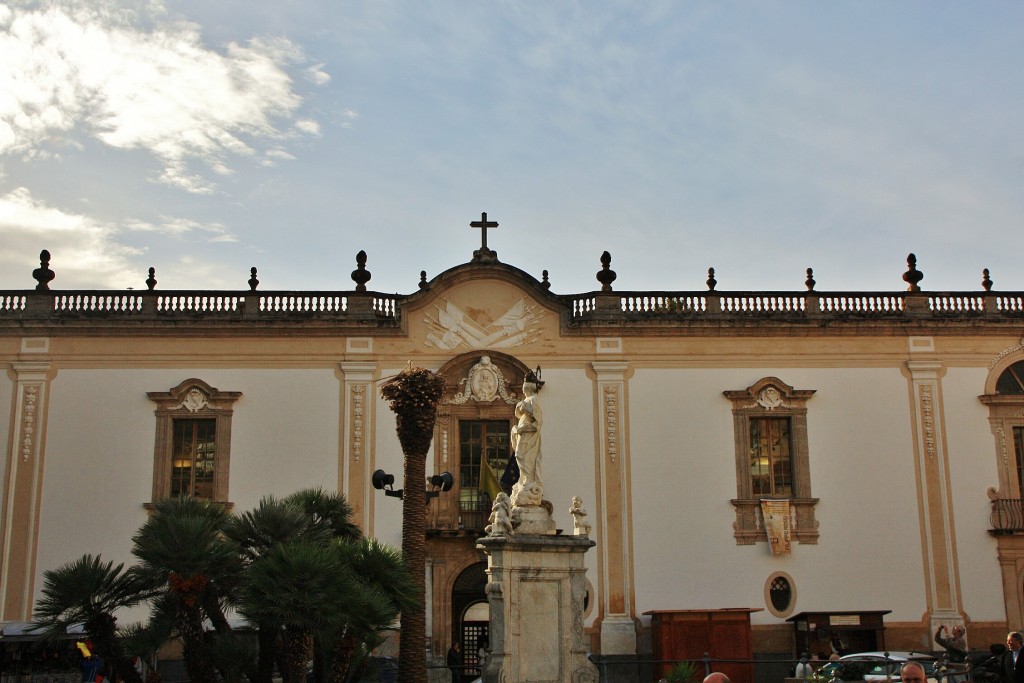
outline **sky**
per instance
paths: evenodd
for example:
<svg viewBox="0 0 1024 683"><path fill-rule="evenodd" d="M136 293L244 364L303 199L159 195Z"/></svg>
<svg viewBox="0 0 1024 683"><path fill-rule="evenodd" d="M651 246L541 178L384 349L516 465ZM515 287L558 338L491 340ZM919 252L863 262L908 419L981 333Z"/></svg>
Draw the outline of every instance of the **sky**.
<svg viewBox="0 0 1024 683"><path fill-rule="evenodd" d="M0 289L31 289L41 249L51 251L52 289L142 289L151 266L162 289L244 289L254 266L263 290L350 290L357 251L366 250L371 291L415 293L422 269L429 278L470 260L482 234L468 225L484 212L500 225L487 235L500 260L539 278L546 269L555 294L596 290L601 252L611 252L616 290L703 290L711 266L722 291L802 291L809 266L820 291L895 291L905 289L906 255L916 253L925 291L978 291L984 267L1000 291L1024 291L1024 191L1024 3L1014 1L872 0L797 1L423 0L0 0Z"/></svg>

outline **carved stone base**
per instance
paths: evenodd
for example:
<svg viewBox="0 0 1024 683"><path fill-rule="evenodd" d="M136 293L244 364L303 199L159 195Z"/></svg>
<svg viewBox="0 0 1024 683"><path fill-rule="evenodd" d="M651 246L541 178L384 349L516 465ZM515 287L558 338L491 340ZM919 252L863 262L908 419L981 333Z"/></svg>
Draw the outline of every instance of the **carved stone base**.
<svg viewBox="0 0 1024 683"><path fill-rule="evenodd" d="M599 679L598 670L587 657L589 642L584 633L584 602L587 591L584 555L596 543L580 536L517 535L485 537L478 540L477 545L488 557L488 581L486 589L490 610L489 630L491 653L483 672L484 683L512 682L549 683L596 683Z"/></svg>
<svg viewBox="0 0 1024 683"><path fill-rule="evenodd" d="M542 506L512 507L512 519L515 534L529 534L552 535L557 533L556 525L551 515L551 505L548 501L544 501L547 505Z"/></svg>

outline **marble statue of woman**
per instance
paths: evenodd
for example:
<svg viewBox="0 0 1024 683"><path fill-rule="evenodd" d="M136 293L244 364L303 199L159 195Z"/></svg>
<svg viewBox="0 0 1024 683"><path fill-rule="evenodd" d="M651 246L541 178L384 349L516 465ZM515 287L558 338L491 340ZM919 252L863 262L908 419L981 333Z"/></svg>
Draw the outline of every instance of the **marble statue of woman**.
<svg viewBox="0 0 1024 683"><path fill-rule="evenodd" d="M543 419L538 395L538 391L542 383L533 372L529 372L522 386L524 397L517 405L515 411L517 423L511 430L511 441L520 472L519 482L513 487L512 498L513 506L519 507L540 505L542 501L543 485L541 470L542 453L541 448L541 428Z"/></svg>

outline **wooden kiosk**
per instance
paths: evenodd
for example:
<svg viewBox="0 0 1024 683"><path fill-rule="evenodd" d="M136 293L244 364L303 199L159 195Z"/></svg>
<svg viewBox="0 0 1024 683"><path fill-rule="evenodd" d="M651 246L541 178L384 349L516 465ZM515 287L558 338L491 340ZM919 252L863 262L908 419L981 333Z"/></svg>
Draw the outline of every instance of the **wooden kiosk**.
<svg viewBox="0 0 1024 683"><path fill-rule="evenodd" d="M758 608L727 608L708 610L654 610L643 613L651 616L653 656L660 663L655 666L656 675L655 680L664 676L678 660L702 661L706 653L710 659L712 671L720 671L728 675L732 683L753 683L754 673L752 661L753 655L750 614L762 610Z"/></svg>

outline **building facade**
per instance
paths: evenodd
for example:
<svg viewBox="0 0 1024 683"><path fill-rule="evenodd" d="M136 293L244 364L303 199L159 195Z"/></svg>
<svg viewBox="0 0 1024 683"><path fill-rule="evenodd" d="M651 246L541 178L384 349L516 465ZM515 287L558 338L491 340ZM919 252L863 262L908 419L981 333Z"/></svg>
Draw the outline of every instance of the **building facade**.
<svg viewBox="0 0 1024 683"><path fill-rule="evenodd" d="M966 624L971 647L983 648L1024 624L1024 294L982 290L957 293L923 291L913 257L904 276L907 292L817 292L810 274L804 292L723 292L710 273L707 292L618 292L606 253L592 293L552 294L545 271L541 279L500 261L485 243L469 261L428 280L407 296L369 291L365 254L360 254L349 292L261 292L255 275L243 291L160 291L152 277L144 291L63 291L47 287L53 276L45 253L33 289L0 292L0 442L3 446L0 536L0 622L30 621L44 572L87 552L130 564L131 537L154 500L188 493L247 511L265 496L320 485L346 494L365 533L400 546L401 504L373 488L375 470L402 475L402 458L393 415L379 396L378 384L411 363L443 373L448 388L440 409L427 473L451 472L455 485L428 502L427 583L429 649L439 656L455 637L472 642L487 629L485 558L476 547L503 477L511 476L509 431L526 372L542 369L544 491L560 527L571 530L570 499L579 495L592 525L585 623L595 654L633 656L652 653L651 611L749 610L755 656L793 655L797 649L928 649L937 624Z"/></svg>

